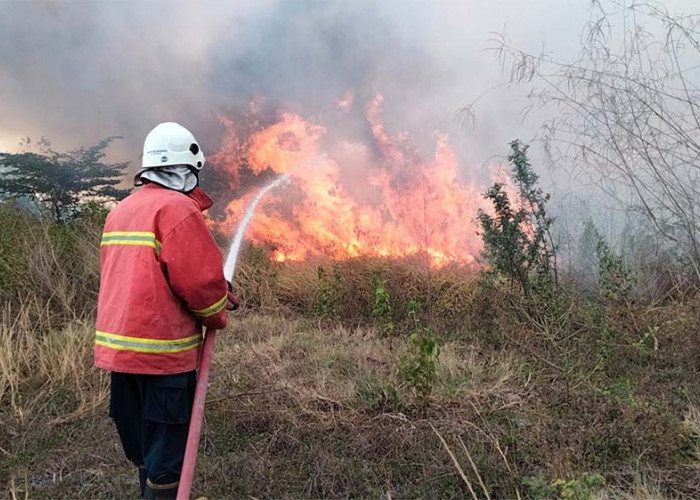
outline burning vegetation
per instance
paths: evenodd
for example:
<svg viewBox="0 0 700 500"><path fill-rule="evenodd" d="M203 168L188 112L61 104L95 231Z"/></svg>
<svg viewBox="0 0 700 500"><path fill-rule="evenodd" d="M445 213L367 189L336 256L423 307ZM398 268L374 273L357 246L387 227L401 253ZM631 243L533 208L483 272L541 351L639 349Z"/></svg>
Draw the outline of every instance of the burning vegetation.
<svg viewBox="0 0 700 500"><path fill-rule="evenodd" d="M434 133L435 149L428 156L417 149L407 134L388 130L382 115L383 98L378 93L365 107L365 116L371 135L365 143L333 135L333 144L323 144L329 134L327 128L317 121L292 113L280 113L268 124L260 119L257 103L243 120L237 121L222 117L221 122L226 129L221 148L210 160L231 189L224 211L212 220L212 228L225 235L230 235L257 190L250 188L272 174L290 173L292 185L282 193L272 193L263 200L247 233L253 243L266 246L275 261L299 261L321 257L343 260L356 257L402 257L422 255L431 267L440 268L452 263L474 266L481 249L481 241L477 233L476 214L488 205L473 180L464 180L456 154L447 136L438 132ZM344 111L355 104L352 93L348 93L337 105Z"/></svg>

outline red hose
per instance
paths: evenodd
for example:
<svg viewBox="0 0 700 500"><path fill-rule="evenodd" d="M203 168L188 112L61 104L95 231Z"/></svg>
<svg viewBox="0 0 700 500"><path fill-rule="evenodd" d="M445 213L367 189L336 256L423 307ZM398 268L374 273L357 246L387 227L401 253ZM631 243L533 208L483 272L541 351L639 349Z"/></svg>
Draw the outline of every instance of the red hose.
<svg viewBox="0 0 700 500"><path fill-rule="evenodd" d="M203 344L202 353L197 379L193 406L190 423L186 448L181 476L177 494L177 500L189 500L192 487L203 418L209 374L214 342L215 338L216 330L207 329Z"/></svg>

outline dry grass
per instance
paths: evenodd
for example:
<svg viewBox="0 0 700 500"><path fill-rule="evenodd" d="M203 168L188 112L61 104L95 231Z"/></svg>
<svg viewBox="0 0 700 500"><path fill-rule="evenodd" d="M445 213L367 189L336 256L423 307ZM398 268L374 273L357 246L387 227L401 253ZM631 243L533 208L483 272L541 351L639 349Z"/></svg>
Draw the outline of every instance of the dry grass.
<svg viewBox="0 0 700 500"><path fill-rule="evenodd" d="M12 317L6 307L0 323L0 401L7 402L18 424L22 425L44 413L52 413L51 401L62 393L68 393L74 401L69 406L59 405L61 414L54 414L54 422L66 421L93 409L106 399L106 377L96 377L91 369L93 336L94 330L91 325L75 321L59 329L47 329L42 323L37 324L36 318L42 317L41 305L35 302L24 303L17 316Z"/></svg>
<svg viewBox="0 0 700 500"><path fill-rule="evenodd" d="M0 302L13 306L14 315L29 301L35 301L42 305L37 321L51 321L54 328L67 321L91 318L94 313L99 283L99 245L103 221L102 214L92 214L64 225L57 225L48 221L34 219L0 204L0 232L3 236L0 246Z"/></svg>
<svg viewBox="0 0 700 500"><path fill-rule="evenodd" d="M339 263L278 264L250 250L236 280L246 308L232 316L231 326L218 336L195 489L214 498L320 499L331 498L457 499L461 498L542 500L522 479L541 476L545 486L557 479L575 479L587 472L603 474L608 484L598 495L599 500L700 498L700 424L697 325L700 321L700 303L686 296L683 302L637 304L620 312L614 304L590 303L572 291L550 307L536 311L502 287L477 283L471 269L427 270L421 261L356 260ZM58 228L0 218L1 228L28 227L27 239L0 247L0 297L3 301L0 328L0 478L11 498L123 498L135 495L135 471L124 461L115 430L106 415L107 375L92 368L92 317L97 284L99 225L94 221ZM417 329L438 342L440 348L434 385L428 395L420 394L401 371L399 359L410 354L407 338ZM390 314L374 316L376 276L382 278L389 296ZM15 248L33 248L32 253L16 254ZM409 315L407 304L413 302L418 313Z"/></svg>
<svg viewBox="0 0 700 500"><path fill-rule="evenodd" d="M108 397L108 376L92 368L92 348L94 333L92 325L76 321L70 322L59 328L46 328L44 323L36 319L43 317L48 322L48 313L38 302L25 302L18 315L12 316L5 307L0 324L0 453L4 456L0 463L0 476L8 477L6 487L12 498L34 498L38 485L56 482L67 472L74 473L73 466L64 464L74 452L70 443L63 443L60 437L74 425L98 418L104 418L105 404ZM50 461L36 468L31 465L38 457L43 457L39 462ZM102 436L92 435L93 445L102 442Z"/></svg>
<svg viewBox="0 0 700 500"><path fill-rule="evenodd" d="M542 410L527 363L512 351L493 351L476 343L444 342L440 357L437 386L426 408L400 377L396 361L406 350L404 339L383 336L374 328L352 328L304 319L244 313L218 336L196 489L216 498L253 496L257 498L421 498L419 490L430 498L470 498L465 479L479 498L529 498L519 481L539 452L529 457L514 443L530 433L548 432L549 420L538 423ZM10 403L0 414L5 424L1 453L7 457L8 490L18 498L96 498L109 487L118 497L131 495L135 486L132 470L122 459L116 434L106 416L104 377L90 368L91 330L78 323L40 339L21 316L2 326L2 401ZM609 487L599 499L664 499L661 488L633 482L630 487ZM696 423L697 411L690 411L686 420L690 430ZM78 432L82 438L72 442Z"/></svg>
<svg viewBox="0 0 700 500"><path fill-rule="evenodd" d="M216 415L211 434L211 449L217 449L230 433L249 437L236 438L239 454L264 467L295 469L277 473L274 484L257 491L250 486L264 480L263 470L251 464L246 467L248 475L259 478L242 484L223 475L211 479L215 491L281 498L335 498L344 490L352 499L378 494L401 498L425 480L424 472L407 477L401 468L414 469L419 464L451 483L430 486L431 490L443 487L461 496L461 487L452 481L452 470L431 430L433 425L447 432L473 439L476 432L484 434L476 422L478 409L493 411L520 399L524 381L512 357L498 354L479 357L473 351L449 344L445 348L445 365L441 365L438 382L427 408L400 376L396 360L406 352L404 339L382 336L373 328L324 327L321 323L253 315L233 323L230 330L219 337L214 367L219 387L212 387L211 411ZM296 474L309 476L303 484L293 481ZM510 475L504 462L499 456L500 468ZM493 445L490 450L496 457L498 449ZM404 465L395 470L396 464L406 461Z"/></svg>
<svg viewBox="0 0 700 500"><path fill-rule="evenodd" d="M694 459L693 467L699 469L700 469L700 408L692 403L685 414L683 424L690 441L690 452Z"/></svg>
<svg viewBox="0 0 700 500"><path fill-rule="evenodd" d="M306 404L320 399L336 403L347 408L352 407L365 381L373 380L394 386L408 407L416 404L415 397L399 377L396 360L407 352L404 338L384 337L374 328L350 328L339 325L329 327L303 320L289 320L267 316L251 315L241 322L236 321L217 348L217 362L228 367L224 377L245 388L247 383L258 386L261 380L274 390L282 388ZM520 393L527 385L518 372L518 367L512 356L495 353L479 355L477 346L466 347L456 342L451 342L444 345L441 351L437 387L432 399L434 404L447 404L457 399L516 401Z"/></svg>
<svg viewBox="0 0 700 500"><path fill-rule="evenodd" d="M470 268L454 267L432 270L418 257L395 260L367 258L336 262L325 260L297 263L280 263L268 261L257 247L252 247L237 269L236 276L236 289L247 308L267 312L292 312L306 316L320 315L330 319L341 319L352 324L371 324L374 320L371 313L375 299L374 281L377 276L383 280L389 293L391 308L390 320L399 324L407 320L407 304L413 300L419 307L419 314L423 320L456 332L473 327L469 316L463 313L474 307L477 274ZM319 303L323 299L333 307L319 312Z"/></svg>
<svg viewBox="0 0 700 500"><path fill-rule="evenodd" d="M672 497L662 495L659 485L642 478L634 481L631 487L626 489L616 488L610 488L596 495L595 500L672 500Z"/></svg>

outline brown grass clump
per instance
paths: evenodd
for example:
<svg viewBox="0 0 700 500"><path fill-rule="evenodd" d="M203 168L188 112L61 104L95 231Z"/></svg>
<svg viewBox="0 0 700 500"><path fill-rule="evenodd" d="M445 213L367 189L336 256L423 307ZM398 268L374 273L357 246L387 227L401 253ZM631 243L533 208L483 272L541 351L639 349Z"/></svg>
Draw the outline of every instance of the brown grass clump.
<svg viewBox="0 0 700 500"><path fill-rule="evenodd" d="M16 422L21 426L41 414L51 415L54 422L66 421L93 409L106 398L105 378L91 372L93 333L92 326L76 322L59 329L49 330L43 334L41 326L35 325L32 319L40 316L40 312L32 310L36 303L25 305L18 317L12 318L7 313L3 315L0 325L0 400L7 402ZM72 401L63 403L59 401L62 393L69 396ZM57 404L53 407L46 402L52 401Z"/></svg>

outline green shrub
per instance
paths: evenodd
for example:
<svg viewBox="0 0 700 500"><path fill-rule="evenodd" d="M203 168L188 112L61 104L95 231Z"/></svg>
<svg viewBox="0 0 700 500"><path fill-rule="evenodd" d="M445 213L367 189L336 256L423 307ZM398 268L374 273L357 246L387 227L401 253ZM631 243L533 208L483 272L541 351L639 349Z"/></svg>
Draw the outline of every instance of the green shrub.
<svg viewBox="0 0 700 500"><path fill-rule="evenodd" d="M17 298L30 284L30 274L28 268L29 261L28 254L33 246L32 242L37 238L40 228L36 221L16 207L8 203L2 203L0 207L0 244L0 298L4 302Z"/></svg>
<svg viewBox="0 0 700 500"><path fill-rule="evenodd" d="M317 273L318 279L320 283L319 293L314 304L314 311L319 317L332 318L337 317L340 311L340 303L342 290L343 278L340 270L340 266L333 262L330 275L322 266L318 266Z"/></svg>
<svg viewBox="0 0 700 500"><path fill-rule="evenodd" d="M523 478L521 482L525 489L526 497L530 500L548 500L552 499L555 492L553 487L549 483L543 475L539 474L534 476L527 476Z"/></svg>
<svg viewBox="0 0 700 500"><path fill-rule="evenodd" d="M389 293L386 287L385 281L382 277L380 272L376 271L373 275L372 281L375 292L371 315L379 325L381 333L387 335L391 334L394 330L395 326L392 319L392 311Z"/></svg>
<svg viewBox="0 0 700 500"><path fill-rule="evenodd" d="M537 187L538 177L531 165L527 155L528 146L523 144L518 139L510 143L511 150L508 159L512 166L513 181L518 190L518 200L511 200L503 184L497 182L485 193L485 198L493 204L494 216L479 209L478 216L486 256L494 273L503 275L513 284L517 283L524 293L529 294L542 288L549 288L557 283L556 253L550 229L554 219L547 215L546 205L551 196Z"/></svg>
<svg viewBox="0 0 700 500"><path fill-rule="evenodd" d="M603 487L605 483L605 479L599 474L595 474L583 473L579 479L565 480L557 480L552 483L552 486L557 493L560 500L594 500L594 494Z"/></svg>
<svg viewBox="0 0 700 500"><path fill-rule="evenodd" d="M629 381L620 381L600 389L599 387L594 392L599 395L612 398L619 403L635 407L639 405L634 396L632 387Z"/></svg>
<svg viewBox="0 0 700 500"><path fill-rule="evenodd" d="M549 483L542 475L530 476L523 478L522 483L525 486L527 498L531 500L594 500L596 494L605 484L605 480L602 475L597 474L583 473L579 479L575 479L567 480L559 479Z"/></svg>
<svg viewBox="0 0 700 500"><path fill-rule="evenodd" d="M633 274L627 267L623 259L619 256L615 255L603 238L600 237L597 245L598 265L598 284L601 296L604 299L613 302L628 302L635 285L636 281Z"/></svg>
<svg viewBox="0 0 700 500"><path fill-rule="evenodd" d="M409 315L414 319L414 328L408 340L408 353L399 357L398 362L399 371L402 377L416 393L424 404L426 403L438 378L438 361L440 350L431 330L422 326L416 316L416 303L412 301L408 303Z"/></svg>

